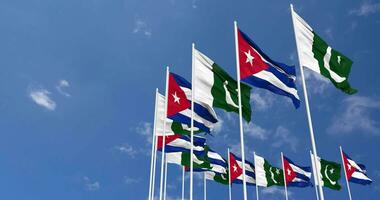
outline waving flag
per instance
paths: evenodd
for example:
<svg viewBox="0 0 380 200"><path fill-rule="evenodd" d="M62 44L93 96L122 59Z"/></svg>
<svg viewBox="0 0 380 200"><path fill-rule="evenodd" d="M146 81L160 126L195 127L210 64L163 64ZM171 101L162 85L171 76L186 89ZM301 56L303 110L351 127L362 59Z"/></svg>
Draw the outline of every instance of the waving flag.
<svg viewBox="0 0 380 200"><path fill-rule="evenodd" d="M243 166L242 159L238 157L232 153L230 153L230 162L231 170L230 168L231 173L231 177L232 183L241 184L243 184L243 172L242 170ZM246 174L245 176L246 182L248 185L252 185L256 184L254 165L246 160L245 163Z"/></svg>
<svg viewBox="0 0 380 200"><path fill-rule="evenodd" d="M191 125L191 84L179 75L170 72L169 79L168 98L167 117L172 120L179 123L184 124ZM205 132L209 133L213 126L217 121L215 111L211 108L207 108L203 106L198 102L194 102L194 126Z"/></svg>
<svg viewBox="0 0 380 200"><path fill-rule="evenodd" d="M283 170L279 168L275 167L274 167L266 160L262 157L255 154L254 157L256 173L256 178L257 184L258 186L267 187L275 185L282 186L284 185Z"/></svg>
<svg viewBox="0 0 380 200"><path fill-rule="evenodd" d="M310 154L313 165L316 166L316 173L319 173L320 180L316 183L318 184L319 182L322 186L327 187L334 190L340 190L342 186L338 183L341 177L340 171L341 173L341 166L340 164L335 162L322 159L321 158L317 156L317 162L318 163L314 164L314 159L313 154Z"/></svg>
<svg viewBox="0 0 380 200"><path fill-rule="evenodd" d="M257 87L262 88L269 90L273 93L289 97L292 101L295 107L298 108L300 105L300 100L297 91L295 83L296 78L295 67L293 66L288 66L284 64L274 61L270 58L244 33L239 29L237 30L238 34L238 53L240 68L240 75L241 81Z"/></svg>
<svg viewBox="0 0 380 200"><path fill-rule="evenodd" d="M329 79L335 86L337 88L348 94L353 94L357 92L357 90L351 87L348 81L348 79L351 69L353 63L350 59L334 49L330 46L319 36L314 31L296 12L292 11L293 21L294 25L294 29L299 50L298 48L300 62L303 66L301 67L306 67L323 76Z"/></svg>
<svg viewBox="0 0 380 200"><path fill-rule="evenodd" d="M284 163L284 167L286 183L287 186L302 187L312 186L311 179L311 168L309 167L301 167L297 165L288 158L284 156L283 157Z"/></svg>
<svg viewBox="0 0 380 200"><path fill-rule="evenodd" d="M373 182L372 181L366 174L366 169L364 165L360 164L358 164L350 158L347 154L342 151L343 156L342 154L347 180L351 182L364 185L370 184Z"/></svg>
<svg viewBox="0 0 380 200"><path fill-rule="evenodd" d="M198 50L194 49L193 55L194 57L194 71L195 76L194 81L197 87L194 95L196 99L202 102L211 107L215 107L223 109L228 112L232 112L239 113L237 85L237 81L235 80L217 64L212 60ZM242 108L242 114L245 119L248 123L251 119L250 92L251 88L245 84L241 84Z"/></svg>

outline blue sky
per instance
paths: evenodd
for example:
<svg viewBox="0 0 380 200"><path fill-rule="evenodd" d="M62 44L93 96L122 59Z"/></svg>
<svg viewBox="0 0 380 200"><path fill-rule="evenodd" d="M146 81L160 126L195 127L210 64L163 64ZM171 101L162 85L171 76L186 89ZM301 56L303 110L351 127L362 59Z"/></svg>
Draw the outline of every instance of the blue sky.
<svg viewBox="0 0 380 200"><path fill-rule="evenodd" d="M245 32L273 59L294 65L298 64L288 1L269 1L165 0L160 1L148 0L75 0L55 1L33 0L0 0L0 170L0 198L24 200L63 199L82 200L115 199L145 199L148 191L150 152L149 138L152 132L155 87L164 90L164 69L167 64L175 72L190 80L191 64L191 43L195 42L198 49L210 57L232 75L236 77L233 30L233 20L237 20L241 29ZM339 145L354 159L367 165L369 175L375 182L370 186L350 185L354 199L376 199L380 194L380 161L377 155L380 138L380 110L378 53L380 29L380 1L324 1L309 0L292 2L300 15L330 44L354 61L350 78L351 85L360 91L356 95L348 96L336 89L324 79L306 70L309 94L318 151L322 158L340 162ZM255 87L252 92L253 123L245 125L246 155L252 161L254 150L275 165L279 165L281 151L295 162L304 165L310 165L309 154L310 144L304 104L296 111L289 100ZM236 114L228 114L218 110L220 121L213 137L207 137L212 148L225 156L229 146L235 153L239 152L238 118ZM169 166L168 185L168 196L172 199L180 198L180 173L179 166ZM227 187L208 181L208 199L228 199ZM299 189L290 187L291 199L314 199L314 188ZM327 199L347 199L345 180L341 179L342 191L324 190ZM283 199L281 188L273 187L259 192L263 199ZM195 186L196 199L202 198L202 185L197 174ZM241 199L241 185L233 185L233 199ZM254 188L249 187L249 198L254 199ZM302 85L298 81L299 93L303 101Z"/></svg>

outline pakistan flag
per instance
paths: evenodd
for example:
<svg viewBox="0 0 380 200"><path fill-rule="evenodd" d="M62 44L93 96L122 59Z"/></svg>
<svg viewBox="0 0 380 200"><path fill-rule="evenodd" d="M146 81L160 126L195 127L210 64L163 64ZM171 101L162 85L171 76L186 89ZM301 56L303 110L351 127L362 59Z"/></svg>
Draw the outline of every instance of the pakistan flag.
<svg viewBox="0 0 380 200"><path fill-rule="evenodd" d="M185 151L171 152L166 152L166 158L168 163L170 163L184 166L186 167L190 167L190 162L191 158L190 155L191 155L189 150ZM196 169L210 169L212 168L208 159L207 154L208 150L208 146L204 146L202 150L194 150L193 159L193 168Z"/></svg>
<svg viewBox="0 0 380 200"><path fill-rule="evenodd" d="M195 72L194 84L196 88L194 91L195 99L199 102L207 104L206 106L215 107L223 109L228 112L234 112L238 113L239 109L237 85L237 81L232 78L220 67L216 63L206 56L197 50L195 48L193 53L194 61L194 74ZM241 91L242 113L244 119L245 119L248 123L251 119L250 92L251 88L245 84L241 83Z"/></svg>
<svg viewBox="0 0 380 200"><path fill-rule="evenodd" d="M316 164L320 177L319 183L323 186L335 190L339 190L342 188L341 187L338 182L341 176L341 165L332 161L328 161L317 157L317 164ZM313 162L314 163L313 155L311 158Z"/></svg>
<svg viewBox="0 0 380 200"><path fill-rule="evenodd" d="M274 167L266 160L262 157L256 155L254 156L256 175L256 183L258 186L267 187L275 185L282 186L284 186L284 179L283 170L279 168L275 167Z"/></svg>
<svg viewBox="0 0 380 200"><path fill-rule="evenodd" d="M351 87L348 81L348 77L350 73L353 62L347 57L334 49L329 45L318 35L314 31L298 14L292 11L292 13L297 45L299 56L300 62L303 66L308 68L322 75L327 78L339 89L348 94L353 94L357 92L357 90Z"/></svg>

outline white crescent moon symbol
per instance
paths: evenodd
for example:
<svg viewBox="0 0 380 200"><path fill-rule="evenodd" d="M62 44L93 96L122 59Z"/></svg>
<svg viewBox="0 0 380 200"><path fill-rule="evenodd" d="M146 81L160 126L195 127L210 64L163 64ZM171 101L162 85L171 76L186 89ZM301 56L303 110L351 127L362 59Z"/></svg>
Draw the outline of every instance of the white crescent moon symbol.
<svg viewBox="0 0 380 200"><path fill-rule="evenodd" d="M329 165L326 165L325 171L324 172L326 177L332 185L336 185L336 181L332 181L328 175L328 173L327 173Z"/></svg>
<svg viewBox="0 0 380 200"><path fill-rule="evenodd" d="M277 184L277 182L274 178L274 173L272 172L272 168L271 166L269 170L271 174L271 180L272 178L273 182Z"/></svg>

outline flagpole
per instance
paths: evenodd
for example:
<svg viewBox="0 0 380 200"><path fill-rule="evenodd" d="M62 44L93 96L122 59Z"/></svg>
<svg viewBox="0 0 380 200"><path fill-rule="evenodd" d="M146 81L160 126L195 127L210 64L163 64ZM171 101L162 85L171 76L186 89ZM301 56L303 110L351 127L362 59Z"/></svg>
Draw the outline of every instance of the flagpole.
<svg viewBox="0 0 380 200"><path fill-rule="evenodd" d="M204 181L203 179L204 183L204 200L207 200L207 184L206 186L207 182L206 177L206 172L202 173L204 174Z"/></svg>
<svg viewBox="0 0 380 200"><path fill-rule="evenodd" d="M238 89L239 112L239 116L240 134L241 151L243 170L243 192L244 200L247 200L247 193L246 176L245 170L246 172L245 159L244 141L243 126L242 109L241 96L240 77L240 65L239 61L238 42L237 23L235 20L234 22L235 41L236 59L237 77Z"/></svg>
<svg viewBox="0 0 380 200"><path fill-rule="evenodd" d="M312 153L313 152L309 151L312 164L313 176L314 182L314 186L317 199L318 200L319 200L319 198L317 186L318 184L317 185L316 170L315 165L313 161L313 158Z"/></svg>
<svg viewBox="0 0 380 200"><path fill-rule="evenodd" d="M256 182L255 186L256 190L256 200L259 200L259 189L258 191L257 177L255 181ZM256 154L254 151L254 159L255 161ZM256 170L256 165L255 168ZM256 171L255 172L256 174Z"/></svg>
<svg viewBox="0 0 380 200"><path fill-rule="evenodd" d="M164 111L163 130L163 134L162 145L161 164L160 184L160 191L159 200L163 200L163 184L164 174L165 154L165 147L166 129L166 125L167 111L168 97L168 93L169 75L169 68L167 65L166 72L166 77L165 96L165 107Z"/></svg>
<svg viewBox="0 0 380 200"><path fill-rule="evenodd" d="M166 196L167 186L167 170L168 166L166 152L165 154L165 171L164 176L165 174L164 181L164 190L163 199L166 200L167 194Z"/></svg>
<svg viewBox="0 0 380 200"><path fill-rule="evenodd" d="M153 174L153 167L155 160L154 161L155 147L155 138L156 126L157 110L158 92L158 88L156 88L155 95L155 103L154 120L152 138L152 142L151 159L150 173L149 186L149 195L148 199L152 200L152 193L154 185L153 180L153 176L156 174Z"/></svg>
<svg viewBox="0 0 380 200"><path fill-rule="evenodd" d="M190 135L191 139L191 143L190 160L190 200L193 200L193 149L194 143L193 139L194 119L194 96L195 84L194 77L195 79L194 61L194 55L195 45L196 44L192 43L192 75L191 79L192 79L191 98L191 131Z"/></svg>
<svg viewBox="0 0 380 200"><path fill-rule="evenodd" d="M283 152L281 152L281 156L283 171L284 184L285 192L285 199L288 200L287 184L286 178L286 174L285 174L286 172L284 162Z"/></svg>
<svg viewBox="0 0 380 200"><path fill-rule="evenodd" d="M309 105L308 97L305 80L304 77L303 66L300 59L299 45L297 41L297 34L295 30L294 15L293 5L291 4L290 4L292 20L293 22L294 33L296 44L298 56L300 70L301 74L301 78L303 87L305 102L307 115L309 128L311 141L313 154L314 163L316 164L317 162L317 152L314 135L312 122L310 110ZM321 200L324 200L324 197L322 188L321 184L318 184L319 193ZM317 173L317 179L320 180L320 175L321 174ZM316 167L317 171L319 170Z"/></svg>
<svg viewBox="0 0 380 200"><path fill-rule="evenodd" d="M230 151L228 147L228 172L229 180L228 178L229 184L229 200L232 200L232 196L231 185L232 183L231 178L230 163Z"/></svg>
<svg viewBox="0 0 380 200"><path fill-rule="evenodd" d="M348 179L346 170L346 166L344 160L342 148L343 147L339 146L340 150L341 157L342 161L342 166L343 164L344 171L346 182L348 192L349 198L351 200L352 200L351 192L350 189Z"/></svg>
<svg viewBox="0 0 380 200"><path fill-rule="evenodd" d="M157 137L155 134L154 139L154 155L153 170L152 185L152 189L151 200L155 199L154 198L155 192L155 184L156 170L157 154ZM157 127L154 128L156 134L157 131Z"/></svg>
<svg viewBox="0 0 380 200"><path fill-rule="evenodd" d="M184 184L185 186L185 166L183 166L182 169L182 200L184 200L184 195L185 189Z"/></svg>

